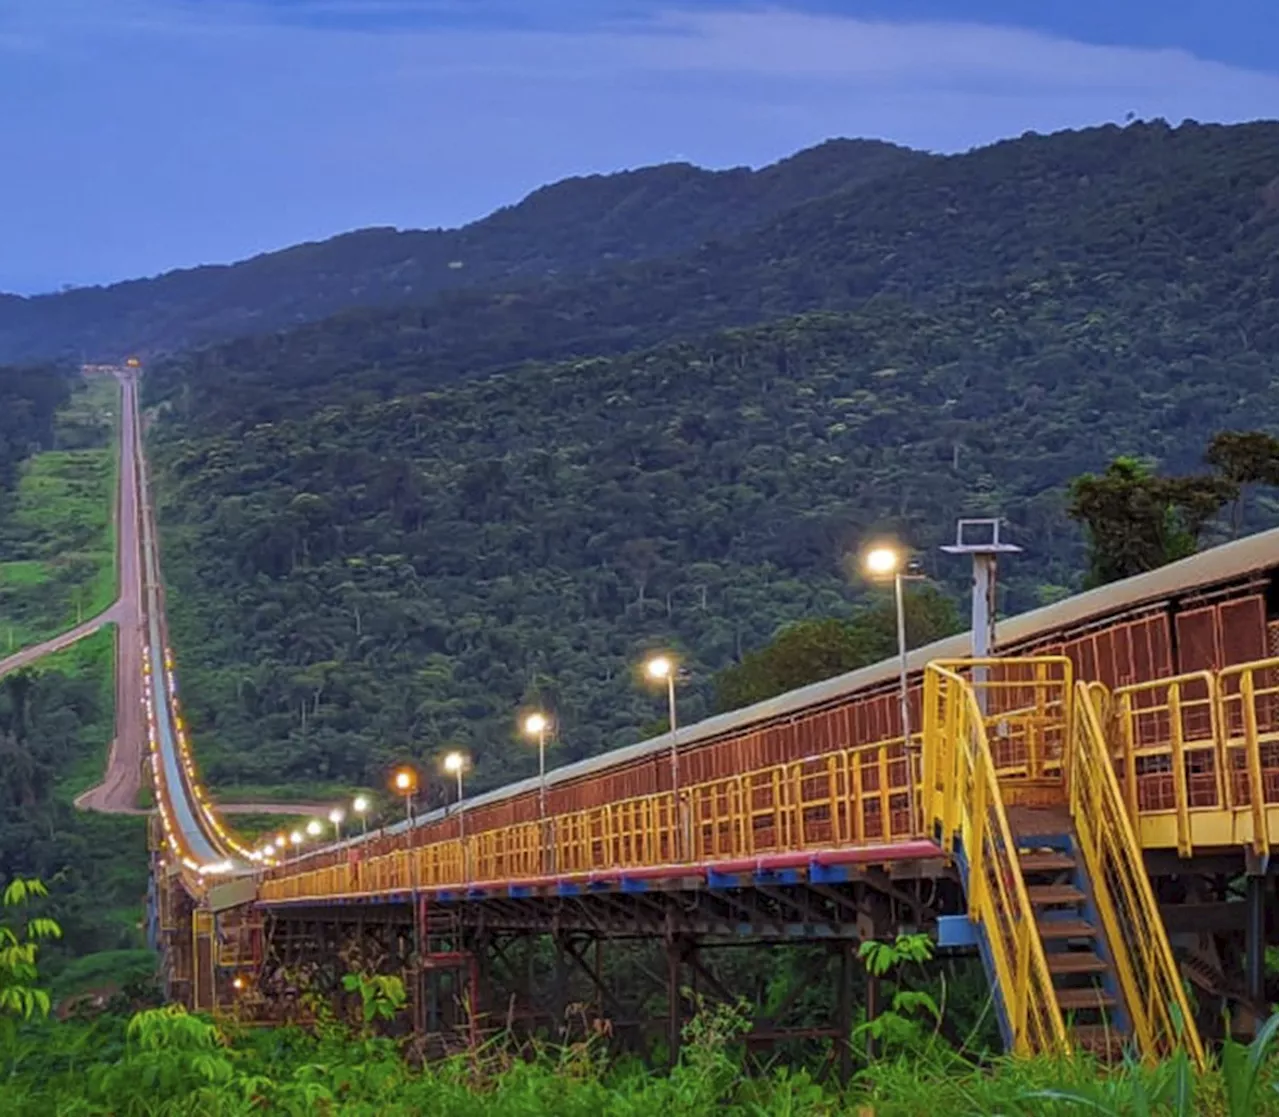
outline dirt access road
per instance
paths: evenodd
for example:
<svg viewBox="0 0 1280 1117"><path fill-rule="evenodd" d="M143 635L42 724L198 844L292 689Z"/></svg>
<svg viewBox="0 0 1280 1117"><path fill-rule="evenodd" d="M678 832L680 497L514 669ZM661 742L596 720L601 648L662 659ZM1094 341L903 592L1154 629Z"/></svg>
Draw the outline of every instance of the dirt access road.
<svg viewBox="0 0 1280 1117"><path fill-rule="evenodd" d="M139 515L140 503L138 463L141 447L138 417L136 376L128 371L120 373L121 393L118 484L115 512L117 547L118 597L114 607L117 626L116 651L116 725L103 782L80 795L74 803L78 808L110 812L132 812L137 809L146 736L143 695L142 644L143 617Z"/></svg>

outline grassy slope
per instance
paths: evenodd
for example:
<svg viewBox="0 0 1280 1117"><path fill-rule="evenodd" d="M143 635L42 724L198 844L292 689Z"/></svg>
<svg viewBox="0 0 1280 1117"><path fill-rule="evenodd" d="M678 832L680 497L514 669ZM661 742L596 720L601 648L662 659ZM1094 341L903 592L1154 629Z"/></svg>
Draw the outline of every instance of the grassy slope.
<svg viewBox="0 0 1280 1117"><path fill-rule="evenodd" d="M58 448L35 455L25 464L17 490L15 507L0 541L0 655L49 638L110 606L116 595L115 526L112 512L117 468L119 390L114 381L93 380L75 394L56 422Z"/></svg>

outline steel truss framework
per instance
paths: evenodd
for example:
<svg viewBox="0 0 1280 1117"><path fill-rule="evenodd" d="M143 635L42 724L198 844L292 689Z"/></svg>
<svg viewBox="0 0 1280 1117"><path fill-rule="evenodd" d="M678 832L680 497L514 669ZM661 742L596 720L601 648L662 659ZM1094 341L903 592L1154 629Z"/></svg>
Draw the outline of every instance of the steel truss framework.
<svg viewBox="0 0 1280 1117"><path fill-rule="evenodd" d="M675 1058L684 1022L706 1001L765 1003L759 976L776 972L777 951L790 950L793 987L772 997L773 1012L756 1011L746 1047L761 1056L783 1044L823 1053L825 1070L849 1073L852 1012L861 1003L871 1018L878 1009L879 987L855 958L857 943L913 930L936 931L939 918L966 911L956 871L937 858L848 868L839 880L814 879L804 872L745 873L730 877L648 880L642 889L613 886L561 895L555 888L517 888L444 903L422 892L335 903L294 902L236 908L213 919L192 907L183 890L157 887L159 942L170 996L197 1009L228 1011L247 1021L308 1023L327 1010L357 1021L359 998L341 984L347 972L400 974L412 1009L400 1030L416 1034L415 1050L424 1058L469 1048L497 1032L568 1040L605 1033L616 1046ZM1265 1016L1278 991L1262 965L1266 945L1276 943L1277 903L1276 866L1234 849L1185 859L1170 853L1148 853L1147 864L1182 972L1193 984L1202 1034L1222 1035L1225 1011L1234 1032L1247 1036ZM824 991L825 1027L799 1026L791 1010L804 997L813 1016L814 989ZM227 942L247 927L251 952L228 951ZM728 960L746 947L759 950L747 968Z"/></svg>

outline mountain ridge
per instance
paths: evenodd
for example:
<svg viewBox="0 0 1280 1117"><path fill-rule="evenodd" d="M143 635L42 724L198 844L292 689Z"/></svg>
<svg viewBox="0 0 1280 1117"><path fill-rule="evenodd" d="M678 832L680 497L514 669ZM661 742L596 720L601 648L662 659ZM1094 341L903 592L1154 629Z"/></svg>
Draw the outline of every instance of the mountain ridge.
<svg viewBox="0 0 1280 1117"><path fill-rule="evenodd" d="M1228 318L1240 318L1245 298L1275 305L1274 210L1266 205L1265 188L1277 171L1271 126L1132 125L1020 138L876 178L785 211L735 238L705 242L688 254L636 262L603 274L517 286L444 292L427 304L387 310L351 310L291 331L240 338L179 356L154 368L146 389L151 400L170 399L209 427L252 424L356 395L384 398L534 361L614 353L810 312L848 310L890 294L914 302L947 300L952 290L1075 269L1080 282L1136 288L1182 300L1210 297ZM1266 345L1266 337L1250 336L1246 345Z"/></svg>
<svg viewBox="0 0 1280 1117"><path fill-rule="evenodd" d="M0 363L60 357L87 347L89 357L107 359L293 326L353 307L420 303L439 291L606 269L616 263L685 251L712 237L732 234L792 205L934 157L880 140L831 140L761 168L713 171L679 163L567 179L538 188L520 201L456 229L401 230L385 226L355 230L257 255L235 263L174 270L159 276L38 296L0 295Z"/></svg>

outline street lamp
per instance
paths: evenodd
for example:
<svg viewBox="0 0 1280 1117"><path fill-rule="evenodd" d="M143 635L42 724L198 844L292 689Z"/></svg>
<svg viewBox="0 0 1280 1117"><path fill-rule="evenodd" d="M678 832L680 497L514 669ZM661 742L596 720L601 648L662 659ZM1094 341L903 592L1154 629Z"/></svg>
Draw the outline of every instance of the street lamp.
<svg viewBox="0 0 1280 1117"><path fill-rule="evenodd" d="M412 824L412 801L418 782L416 773L413 769L405 767L398 770L394 775L393 784L397 792L405 796L406 812L406 821Z"/></svg>
<svg viewBox="0 0 1280 1117"><path fill-rule="evenodd" d="M443 760L443 767L446 772L456 776L457 802L461 802L463 795L463 775L466 765L466 758L464 754L458 751L454 751L447 754Z"/></svg>
<svg viewBox="0 0 1280 1117"><path fill-rule="evenodd" d="M678 732L675 690L675 681L677 666L673 658L667 655L657 655L648 660L645 666L646 673L651 680L660 682L665 681L668 699L669 732L670 738L669 755L673 801L678 816L680 814ZM683 827L677 818L677 841L683 840Z"/></svg>
<svg viewBox="0 0 1280 1117"><path fill-rule="evenodd" d="M335 833L335 840L341 840L341 825L345 818L345 812L342 808L336 807L331 809L328 815L329 822L333 825Z"/></svg>
<svg viewBox="0 0 1280 1117"><path fill-rule="evenodd" d="M917 823L915 784L915 770L909 709L907 648L903 584L908 575L904 569L909 562L909 554L895 546L880 544L867 551L863 559L864 570L871 579L893 578L899 660L899 683L900 717L908 766L908 793L913 830Z"/></svg>
<svg viewBox="0 0 1280 1117"><path fill-rule="evenodd" d="M446 772L455 775L456 779L459 831L460 839L465 837L464 820L461 804L463 797L463 774L467 764L467 757L461 751L452 751L443 758L443 767Z"/></svg>
<svg viewBox="0 0 1280 1117"><path fill-rule="evenodd" d="M367 816L371 805L368 797L363 795L358 795L353 801L352 807L355 813L360 816L362 829L362 834L367 834Z"/></svg>
<svg viewBox="0 0 1280 1117"><path fill-rule="evenodd" d="M290 845L294 848L294 857L300 856L300 848L305 840L302 832L298 830L293 830L289 836Z"/></svg>
<svg viewBox="0 0 1280 1117"><path fill-rule="evenodd" d="M539 756L539 812L541 819L546 817L546 780L545 757L546 737L550 723L548 717L541 712L536 711L527 715L524 721L524 730L528 735L537 739Z"/></svg>
<svg viewBox="0 0 1280 1117"><path fill-rule="evenodd" d="M312 818L306 825L306 833L309 837L314 838L319 837L323 831L323 827L319 820Z"/></svg>

